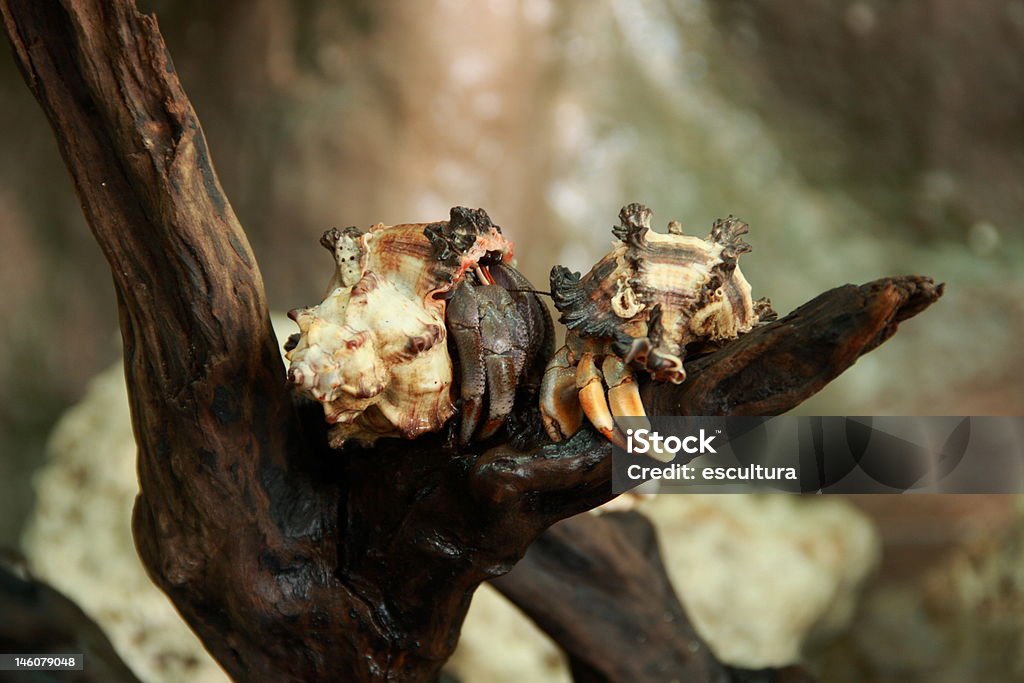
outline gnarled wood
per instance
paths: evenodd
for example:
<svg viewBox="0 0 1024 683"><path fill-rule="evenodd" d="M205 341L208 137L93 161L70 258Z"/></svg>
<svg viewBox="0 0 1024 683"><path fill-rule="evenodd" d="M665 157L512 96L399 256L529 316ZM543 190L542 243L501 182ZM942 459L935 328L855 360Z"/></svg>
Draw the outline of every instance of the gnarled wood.
<svg viewBox="0 0 1024 683"><path fill-rule="evenodd" d="M323 418L317 407L293 404L268 318L261 278L251 251L213 170L198 119L184 95L154 18L137 13L133 0L0 0L3 23L26 81L47 114L92 230L110 264L119 307L139 464L140 490L133 521L137 547L148 570L224 668L238 680L290 680L429 681L452 652L473 591L481 581L506 573L547 526L610 498L609 446L587 429L563 444L528 448L543 437L532 406L520 407L511 443L457 451L445 433L338 455L327 449ZM646 387L651 406L708 413L781 412L807 397L890 334L901 317L912 315L939 295L926 280L897 279L829 292L777 324L767 326L689 366L690 380L680 388Z"/></svg>

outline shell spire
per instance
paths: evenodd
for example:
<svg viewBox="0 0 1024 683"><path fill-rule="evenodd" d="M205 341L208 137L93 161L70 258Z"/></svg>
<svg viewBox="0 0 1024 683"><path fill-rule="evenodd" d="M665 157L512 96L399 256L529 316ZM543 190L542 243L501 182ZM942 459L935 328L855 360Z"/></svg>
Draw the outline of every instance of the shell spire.
<svg viewBox="0 0 1024 683"><path fill-rule="evenodd" d="M749 232L748 224L731 215L724 219L717 219L714 223L708 239L723 246L722 255L723 260L735 264L740 255L751 252L753 247L741 237Z"/></svg>
<svg viewBox="0 0 1024 683"><path fill-rule="evenodd" d="M449 221L430 224L424 228L424 234L432 246L437 260L456 265L463 254L469 251L480 238L493 232L501 233L500 227L494 225L489 216L483 209L472 209L464 207L452 207Z"/></svg>
<svg viewBox="0 0 1024 683"><path fill-rule="evenodd" d="M554 266L550 275L551 296L556 308L560 313L560 321L569 329L584 337L606 337L614 339L621 345L628 347L632 339L621 330L620 321L614 314L606 309L599 297L601 293L589 291L578 272L573 272L563 266Z"/></svg>
<svg viewBox="0 0 1024 683"><path fill-rule="evenodd" d="M642 249L645 243L644 237L649 230L652 213L650 209L640 203L632 203L623 207L619 213L620 224L612 228L613 235L619 240L631 247Z"/></svg>

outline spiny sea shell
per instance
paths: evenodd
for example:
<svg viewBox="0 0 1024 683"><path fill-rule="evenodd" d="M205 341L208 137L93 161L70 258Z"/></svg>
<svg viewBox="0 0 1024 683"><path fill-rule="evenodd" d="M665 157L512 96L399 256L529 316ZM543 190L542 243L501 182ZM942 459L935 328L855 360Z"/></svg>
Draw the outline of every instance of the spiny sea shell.
<svg viewBox="0 0 1024 683"><path fill-rule="evenodd" d="M320 242L333 253L336 267L323 302L315 306L290 312L301 332L288 346L289 378L307 396L323 404L327 421L334 425L330 431L331 445L338 448L349 438L368 444L385 435L411 438L440 428L455 411L451 397L452 363L446 347L445 296L477 264L510 261L513 249L484 211L455 207L448 221L428 224L376 225L364 232L354 228L328 230Z"/></svg>
<svg viewBox="0 0 1024 683"><path fill-rule="evenodd" d="M577 338L607 340L618 355L640 360L656 379L679 382L686 378L682 366L686 345L694 341L730 339L750 330L771 309L767 300L752 301L750 286L738 267L738 257L751 249L742 239L749 226L732 217L716 221L707 239L683 234L677 221L669 224L667 233L657 233L650 229L651 211L640 204L629 204L620 211L620 225L612 229L616 239L611 251L584 276L557 265L551 272L552 295L562 321Z"/></svg>

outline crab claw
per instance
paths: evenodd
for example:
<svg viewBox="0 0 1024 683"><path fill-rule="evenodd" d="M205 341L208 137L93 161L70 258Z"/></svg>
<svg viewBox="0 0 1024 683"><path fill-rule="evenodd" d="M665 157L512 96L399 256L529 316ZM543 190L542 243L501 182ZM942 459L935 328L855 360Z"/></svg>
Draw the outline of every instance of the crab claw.
<svg viewBox="0 0 1024 683"><path fill-rule="evenodd" d="M581 357L577 368L576 383L580 403L586 416L597 430L608 439L623 449L627 449L627 443L623 434L617 427L612 416L605 394L603 376L596 363L595 353L590 352L584 352Z"/></svg>
<svg viewBox="0 0 1024 683"><path fill-rule="evenodd" d="M630 426L634 429L652 429L640 396L638 384L633 370L615 355L608 355L602 363L602 370L608 389L607 395L611 414L618 424L620 433L626 428L623 424L623 418L630 418ZM650 457L663 462L671 462L675 454L655 448L648 453Z"/></svg>
<svg viewBox="0 0 1024 683"><path fill-rule="evenodd" d="M582 412L576 388L576 370L571 362L569 348L563 345L549 362L542 379L540 394L540 408L544 427L550 439L556 442L567 439L578 431L582 425Z"/></svg>
<svg viewBox="0 0 1024 683"><path fill-rule="evenodd" d="M460 361L461 378L459 384L461 397L463 401L462 420L460 427L460 444L467 444L479 426L483 412L485 391L487 386L483 342L478 332L480 322L477 301L469 285L461 285L453 289L446 311L446 318Z"/></svg>
<svg viewBox="0 0 1024 683"><path fill-rule="evenodd" d="M461 372L460 392L463 403L463 416L459 434L460 445L466 445L474 438L482 440L492 437L511 414L516 398L517 384L524 367L529 344L526 334L526 324L509 292L497 285L472 286L464 281L458 285L448 302L446 318L458 355Z"/></svg>
<svg viewBox="0 0 1024 683"><path fill-rule="evenodd" d="M617 420L624 417L639 418L639 428L651 428L647 420L645 409L640 398L638 386L634 372L624 362L614 355L608 355L603 360L601 369L608 388L607 396L611 414Z"/></svg>

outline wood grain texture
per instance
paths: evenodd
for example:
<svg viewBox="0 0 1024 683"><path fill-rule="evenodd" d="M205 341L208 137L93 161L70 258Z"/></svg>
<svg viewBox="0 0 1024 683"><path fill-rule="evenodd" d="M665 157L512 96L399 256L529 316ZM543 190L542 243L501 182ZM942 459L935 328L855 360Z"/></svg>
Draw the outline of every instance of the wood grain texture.
<svg viewBox="0 0 1024 683"><path fill-rule="evenodd" d="M433 681L454 647L473 592L480 582L507 573L548 526L610 499L610 447L587 429L563 444L543 444L535 406L520 407L506 440L455 450L449 432L338 455L327 448L325 424L318 406L296 403L288 390L256 262L213 168L198 120L177 78L155 19L138 13L132 0L0 0L4 27L26 81L49 119L93 234L110 264L120 316L141 485L132 522L138 551L153 580L166 592L212 654L235 680L314 681ZM710 414L781 412L803 400L892 333L900 320L921 310L942 292L923 278L899 278L828 292L780 322L768 325L688 367L691 379L681 387L645 387L653 409ZM721 668L702 660L692 680ZM628 605L618 604L624 622L636 621ZM579 541L580 556L604 551Z"/></svg>

